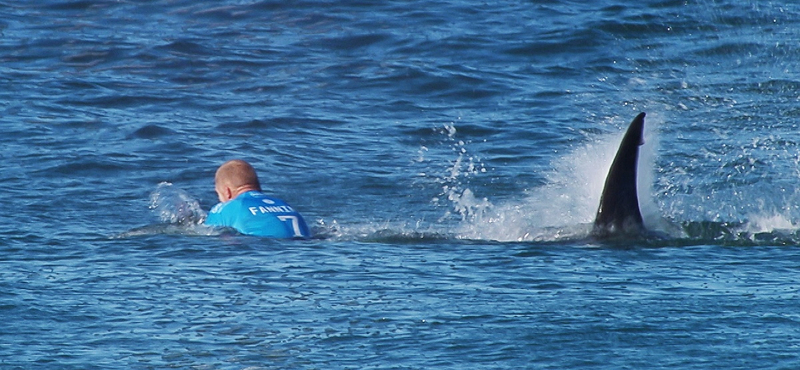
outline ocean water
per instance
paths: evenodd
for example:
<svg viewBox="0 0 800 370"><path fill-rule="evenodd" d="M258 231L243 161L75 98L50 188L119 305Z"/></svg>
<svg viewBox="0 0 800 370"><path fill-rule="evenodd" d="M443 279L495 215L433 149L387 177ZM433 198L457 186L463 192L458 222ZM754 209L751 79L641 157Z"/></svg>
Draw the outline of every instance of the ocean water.
<svg viewBox="0 0 800 370"><path fill-rule="evenodd" d="M0 229L0 369L645 369L796 369L800 362L800 6L776 1L699 0L474 2L470 1L68 1L0 2L0 111L3 205ZM217 166L231 158L245 158L255 165L266 191L287 201L303 214L316 235L309 241L272 240L224 233L197 225L216 201L212 177ZM646 112L646 136L640 160L639 195L646 225L661 237L599 242L588 237L605 175L625 127L640 112Z"/></svg>

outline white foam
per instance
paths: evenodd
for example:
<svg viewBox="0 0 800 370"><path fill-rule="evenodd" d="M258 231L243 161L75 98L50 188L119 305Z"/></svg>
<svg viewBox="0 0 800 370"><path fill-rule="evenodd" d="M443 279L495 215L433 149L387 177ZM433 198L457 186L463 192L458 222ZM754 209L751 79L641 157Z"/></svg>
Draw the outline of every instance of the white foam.
<svg viewBox="0 0 800 370"><path fill-rule="evenodd" d="M752 233L773 232L777 230L798 230L798 225L793 222L790 218L785 215L777 214L768 215L766 214L761 214L759 215L750 216L750 221L746 223L744 227L745 231Z"/></svg>

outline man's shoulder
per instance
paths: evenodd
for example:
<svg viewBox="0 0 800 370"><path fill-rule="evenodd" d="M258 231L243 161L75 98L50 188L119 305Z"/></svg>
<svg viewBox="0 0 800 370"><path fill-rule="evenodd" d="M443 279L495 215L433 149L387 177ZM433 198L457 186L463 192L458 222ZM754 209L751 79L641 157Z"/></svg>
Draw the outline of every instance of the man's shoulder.
<svg viewBox="0 0 800 370"><path fill-rule="evenodd" d="M243 194L240 197L242 202L253 204L254 203L260 205L287 205L283 200L273 197L267 195L262 192L256 191L250 191Z"/></svg>
<svg viewBox="0 0 800 370"><path fill-rule="evenodd" d="M242 209L246 207L257 199L248 193L244 193L230 200L216 204L209 212L213 214L222 213L228 214L235 213Z"/></svg>

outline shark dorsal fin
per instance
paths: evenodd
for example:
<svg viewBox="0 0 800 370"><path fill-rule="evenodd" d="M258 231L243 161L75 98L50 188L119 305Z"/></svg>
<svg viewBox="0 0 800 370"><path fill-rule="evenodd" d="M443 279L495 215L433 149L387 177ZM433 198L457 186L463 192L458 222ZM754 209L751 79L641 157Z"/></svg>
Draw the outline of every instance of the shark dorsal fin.
<svg viewBox="0 0 800 370"><path fill-rule="evenodd" d="M613 162L608 172L591 234L596 237L606 237L615 235L638 234L644 231L643 221L639 206L637 190L637 173L639 146L643 144L643 133L645 113L640 113L631 123L621 142Z"/></svg>

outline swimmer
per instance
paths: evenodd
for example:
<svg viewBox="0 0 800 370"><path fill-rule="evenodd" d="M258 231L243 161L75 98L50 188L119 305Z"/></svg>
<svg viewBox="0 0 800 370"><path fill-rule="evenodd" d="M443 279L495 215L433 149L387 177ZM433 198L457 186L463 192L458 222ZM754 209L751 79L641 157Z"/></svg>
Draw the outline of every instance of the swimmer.
<svg viewBox="0 0 800 370"><path fill-rule="evenodd" d="M236 159L228 161L219 167L215 175L215 189L220 202L211 209L204 223L209 226L233 228L243 234L279 238L306 238L310 237L309 229L301 215L285 202L279 199L267 196L262 192L257 175L253 167L245 161Z"/></svg>

